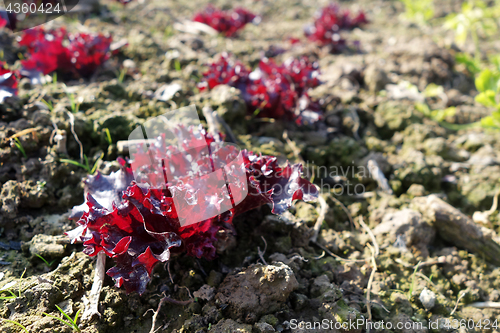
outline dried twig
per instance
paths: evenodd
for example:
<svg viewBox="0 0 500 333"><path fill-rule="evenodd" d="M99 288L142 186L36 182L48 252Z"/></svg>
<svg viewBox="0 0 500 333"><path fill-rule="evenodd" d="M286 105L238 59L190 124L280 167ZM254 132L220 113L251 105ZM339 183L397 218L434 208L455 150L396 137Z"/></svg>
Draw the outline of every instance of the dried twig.
<svg viewBox="0 0 500 333"><path fill-rule="evenodd" d="M73 114L71 112L67 111L66 112L69 117L70 123L70 128L73 135L79 146L80 150L80 161L82 162L84 161L83 146L76 133L74 129L74 123L75 119Z"/></svg>
<svg viewBox="0 0 500 333"><path fill-rule="evenodd" d="M8 141L12 139L20 137L24 135L36 132L38 130L35 128L28 128L16 133L11 136L4 139L4 141Z"/></svg>
<svg viewBox="0 0 500 333"><path fill-rule="evenodd" d="M155 333L160 330L161 326L157 329L155 329L157 320L157 317L163 304L163 303L167 302L175 305L179 305L183 306L191 304L194 300L190 294L189 292L190 299L186 301L181 301L173 299L167 296L163 297L160 301L159 303L156 311L150 309L143 314L146 315L149 311L153 311L152 324L152 325L151 329L149 333Z"/></svg>
<svg viewBox="0 0 500 333"><path fill-rule="evenodd" d="M364 229L366 230L372 241L374 248L376 257L377 256L378 256L380 252L379 250L379 246L373 233L366 223L363 221L363 217L361 215L359 221L359 222Z"/></svg>
<svg viewBox="0 0 500 333"><path fill-rule="evenodd" d="M161 307L166 300L167 298L166 296L162 298L159 303L156 311L153 310L152 326L150 332L150 333L154 333L158 330L155 330L156 323L158 314L160 311Z"/></svg>
<svg viewBox="0 0 500 333"><path fill-rule="evenodd" d="M377 305L381 307L383 309L388 313L390 313L390 311L381 303L377 301L373 300L371 300L370 303L373 304Z"/></svg>
<svg viewBox="0 0 500 333"><path fill-rule="evenodd" d="M462 298L466 295L467 292L466 291L462 291L459 295L458 297L454 308L450 314L451 317L455 312L457 310L458 304Z"/></svg>
<svg viewBox="0 0 500 333"><path fill-rule="evenodd" d="M94 280L90 294L88 299L85 303L86 303L85 310L81 318L85 320L89 320L96 315L101 316L98 310L99 299L104 279L105 267L106 256L104 252L100 251L97 256L97 260L95 270Z"/></svg>
<svg viewBox="0 0 500 333"><path fill-rule="evenodd" d="M329 207L328 206L324 198L320 195L319 194L318 199L319 204L318 211L319 215L315 224L313 228L314 233L310 240L313 242L316 242L323 222L324 220Z"/></svg>
<svg viewBox="0 0 500 333"><path fill-rule="evenodd" d="M172 284L174 284L174 282L171 274L170 267L170 261L168 261L166 266L169 276L169 278Z"/></svg>
<svg viewBox="0 0 500 333"><path fill-rule="evenodd" d="M187 292L190 299L193 299L193 296L192 296L190 291L188 287L184 286L179 286L179 289L186 289Z"/></svg>
<svg viewBox="0 0 500 333"><path fill-rule="evenodd" d="M318 242L310 242L313 244L317 246L327 253L328 254L333 257L340 261L351 262L366 262L366 260L364 259L349 259L343 258L335 254L329 250L329 249L322 245Z"/></svg>
<svg viewBox="0 0 500 333"><path fill-rule="evenodd" d="M331 199L340 206L347 216L351 224L351 226L354 226L357 230L360 227L358 223L353 219L351 214L347 208L343 203L333 196L330 196Z"/></svg>
<svg viewBox="0 0 500 333"><path fill-rule="evenodd" d="M371 296L371 289L375 274L377 270L377 264L376 266L375 256L376 256L374 248L369 244L367 244L367 245L372 253L371 260L373 268L370 274L370 275L367 287L367 292L366 290L367 295L366 297L367 305L368 321L372 322L371 304L371 300L370 302ZM367 332L369 333L370 331L370 327L368 326Z"/></svg>
<svg viewBox="0 0 500 333"><path fill-rule="evenodd" d="M265 253L267 249L267 243L264 237L262 235L261 237L264 242L265 246L263 251L261 251L260 247L257 247L258 251L258 254L262 262L266 265L267 265L267 263L263 256Z"/></svg>
<svg viewBox="0 0 500 333"><path fill-rule="evenodd" d="M318 260L324 257L326 253L324 250L321 255L316 257L313 257L313 259Z"/></svg>
<svg viewBox="0 0 500 333"><path fill-rule="evenodd" d="M494 197L492 207L487 211L483 211L485 212L478 211L474 212L472 218L475 223L490 224L489 217L497 210L498 206L498 198L500 194L500 187L495 194Z"/></svg>

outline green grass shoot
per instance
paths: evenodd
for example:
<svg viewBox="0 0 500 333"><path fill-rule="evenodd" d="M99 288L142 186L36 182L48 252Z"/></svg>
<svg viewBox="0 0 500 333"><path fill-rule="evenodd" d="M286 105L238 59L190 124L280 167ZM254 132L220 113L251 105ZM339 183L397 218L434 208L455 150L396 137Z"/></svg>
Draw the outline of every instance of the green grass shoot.
<svg viewBox="0 0 500 333"><path fill-rule="evenodd" d="M17 138L14 138L14 143L15 145L25 158L27 158L27 155L23 146L19 139L19 138L15 137Z"/></svg>
<svg viewBox="0 0 500 333"><path fill-rule="evenodd" d="M25 326L24 326L20 323L16 321L5 319L3 319L1 320L12 324L17 326L21 328L24 332L29 333L29 332L26 328Z"/></svg>
<svg viewBox="0 0 500 333"><path fill-rule="evenodd" d="M11 296L2 296L1 295L0 300L7 300L19 298L21 297L21 287L19 287L17 296L13 291L12 288L5 289L0 291L0 293L3 292L7 292L11 294ZM22 280L26 272L26 268L25 268L20 278L20 280ZM18 283L15 283L12 286L16 284L18 284Z"/></svg>
<svg viewBox="0 0 500 333"><path fill-rule="evenodd" d="M44 258L40 255L38 254L34 254L43 261L47 266L47 267L51 267L55 262L56 260L51 261L50 263Z"/></svg>
<svg viewBox="0 0 500 333"><path fill-rule="evenodd" d="M81 332L80 328L78 326L77 321L81 310L78 310L76 314L74 319L72 318L62 310L59 306L55 305L56 307L63 315L67 320L45 313L43 313L44 315L55 319L59 321L65 325L71 328L75 331L77 332Z"/></svg>
<svg viewBox="0 0 500 333"><path fill-rule="evenodd" d="M45 104L48 107L49 111L53 111L54 108L52 103L51 101L47 101L44 99L42 99L41 102Z"/></svg>
<svg viewBox="0 0 500 333"><path fill-rule="evenodd" d="M419 268L419 266L421 262L419 261L415 267L414 271L412 275L412 279L409 291L407 296L408 300L410 300L412 296L415 287L416 279L416 274Z"/></svg>
<svg viewBox="0 0 500 333"><path fill-rule="evenodd" d="M127 72L127 69L125 68L123 68L119 71L117 79L119 83L123 83L124 80Z"/></svg>
<svg viewBox="0 0 500 333"><path fill-rule="evenodd" d="M90 175L94 174L98 166L98 162L103 158L104 154L105 153L101 153L101 154L96 160L92 168L90 167L87 156L85 154L84 157L85 164L79 162L71 159L61 159L58 161L65 163L71 164L82 168L87 171Z"/></svg>
<svg viewBox="0 0 500 333"><path fill-rule="evenodd" d="M174 64L175 70L179 72L182 70L180 61L177 59L175 59Z"/></svg>
<svg viewBox="0 0 500 333"><path fill-rule="evenodd" d="M74 94L69 94L68 92L67 96L68 95L70 101L70 105L72 113L78 113L79 111L80 103L78 103L76 102Z"/></svg>
<svg viewBox="0 0 500 333"><path fill-rule="evenodd" d="M113 144L112 143L112 140L110 132L108 128L104 128L104 130L106 134L106 139L109 145Z"/></svg>

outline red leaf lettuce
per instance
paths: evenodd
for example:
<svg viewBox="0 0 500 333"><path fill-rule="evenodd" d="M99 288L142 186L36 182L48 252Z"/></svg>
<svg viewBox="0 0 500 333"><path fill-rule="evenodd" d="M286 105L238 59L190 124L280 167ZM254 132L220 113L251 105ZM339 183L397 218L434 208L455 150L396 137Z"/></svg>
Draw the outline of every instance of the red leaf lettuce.
<svg viewBox="0 0 500 333"><path fill-rule="evenodd" d="M237 8L232 11L225 11L217 9L212 5L208 5L204 10L199 12L194 16L193 21L200 22L210 26L227 37L232 37L247 24L255 20L257 16L243 8Z"/></svg>
<svg viewBox="0 0 500 333"><path fill-rule="evenodd" d="M179 154L178 148L166 145L160 136L148 152L138 151L132 156L131 165L142 166L142 171L138 179L133 180L132 170L123 159L119 160L123 168L107 176L100 174L89 176L85 183L86 200L84 204L73 209L71 218L77 220L79 226L68 234L74 241L83 240L85 248L84 252L93 257L102 250L117 264L107 271L118 287L123 285L128 293L135 291L141 294L145 291L153 268L157 263L168 261L172 253L184 252L198 258L214 259L216 255L216 245L219 235L233 229L231 224L234 216L267 203L272 204L272 213L281 214L297 199L314 200L318 194L317 188L301 177L302 166L298 164L280 167L275 157L256 155L245 150L239 151L235 146L215 144L215 138L201 129L201 137L196 137L191 129L179 128L177 133L184 142L189 142L186 147L197 147L196 142L206 143L210 148L209 156L197 148L191 149L188 154ZM206 216L205 212L221 202L205 195L211 191L203 189L194 193L190 191L203 174L210 173L219 166L227 165L238 156L243 162L241 169L247 184L236 179L226 180L233 183L228 194L235 206L219 215L215 215L198 223L181 226L180 215ZM159 164L166 159L174 176L160 186L145 186L143 182L148 179L149 184L157 184L157 179L164 179L165 170L158 172L155 166L143 162L152 156ZM237 189L248 188L247 197L238 197Z"/></svg>
<svg viewBox="0 0 500 333"><path fill-rule="evenodd" d="M311 101L307 93L308 89L320 85L318 64L309 62L307 58L295 59L291 58L279 66L271 59L265 58L261 60L257 69L252 72L241 63L231 61L227 54L223 54L218 62L210 64L208 70L204 72L202 81L198 86L200 90L211 89L220 84L226 84L237 88L242 91L250 113L254 113L258 110L259 117L281 118L286 117L294 120L300 124L307 122L312 123L320 119L321 115L319 105Z"/></svg>
<svg viewBox="0 0 500 333"><path fill-rule="evenodd" d="M342 51L345 47L345 40L341 38L340 33L341 30L351 30L364 24L369 23L365 15L361 10L355 17L351 17L351 13L347 10L341 11L339 6L336 4L329 4L328 6L324 7L317 16L313 26L306 27L305 34L309 40L316 42L321 45L329 45L331 48L331 52L336 53Z"/></svg>
<svg viewBox="0 0 500 333"><path fill-rule="evenodd" d="M17 71L12 71L6 68L4 63L0 61L0 103L2 103L5 98L10 96L17 95L18 77Z"/></svg>
<svg viewBox="0 0 500 333"><path fill-rule="evenodd" d="M38 73L48 74L55 71L60 72L64 77L77 78L83 77L88 78L109 58L110 54L111 37L100 34L94 35L83 33L70 34L63 28L46 31L41 27L38 27L24 31L19 44L27 47L28 54L26 60L22 60L23 72L30 73L26 76L34 76Z"/></svg>

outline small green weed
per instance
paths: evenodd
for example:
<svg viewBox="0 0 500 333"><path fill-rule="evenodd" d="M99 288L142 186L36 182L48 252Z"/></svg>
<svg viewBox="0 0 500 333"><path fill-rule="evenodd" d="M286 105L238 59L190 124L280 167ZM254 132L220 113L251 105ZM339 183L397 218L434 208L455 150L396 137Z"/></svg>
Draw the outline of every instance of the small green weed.
<svg viewBox="0 0 500 333"><path fill-rule="evenodd" d="M127 69L125 68L123 68L119 71L117 71L117 77L118 83L123 83L124 80L127 73Z"/></svg>
<svg viewBox="0 0 500 333"><path fill-rule="evenodd" d="M67 326L71 328L75 331L80 333L81 331L77 323L78 318L81 311L82 310L78 310L76 314L74 319L72 318L63 311L59 306L55 305L56 307L63 315L67 320L67 321L61 318L45 313L43 313L44 315L55 319L59 321Z"/></svg>
<svg viewBox="0 0 500 333"><path fill-rule="evenodd" d="M68 97L70 101L70 105L72 113L78 113L79 111L80 103L77 103L75 98L74 94L67 93Z"/></svg>
<svg viewBox="0 0 500 333"><path fill-rule="evenodd" d="M46 266L50 268L55 262L56 260L51 261L50 263L44 258L40 255L38 254L34 254L43 261L46 265Z"/></svg>
<svg viewBox="0 0 500 333"><path fill-rule="evenodd" d="M87 156L85 154L84 157L85 164L83 164L77 161L70 159L60 159L60 162L67 163L80 167L86 170L90 175L94 174L98 166L98 162L103 158L104 154L105 153L101 153L101 154L96 160L92 168L90 167Z"/></svg>
<svg viewBox="0 0 500 333"><path fill-rule="evenodd" d="M44 99L42 99L41 102L45 104L48 107L49 111L53 111L54 107L52 102L51 101L47 101Z"/></svg>
<svg viewBox="0 0 500 333"><path fill-rule="evenodd" d="M411 283L410 288L407 295L408 300L410 300L412 296L415 287L416 281L416 274L419 268L419 266L421 262L419 261L415 267L414 271L412 275L412 279Z"/></svg>
<svg viewBox="0 0 500 333"><path fill-rule="evenodd" d="M443 26L447 29L455 31L455 40L457 44L462 46L466 44L468 36L470 35L474 44L476 52L476 59L479 59L480 55L480 51L479 46L481 37L484 38L496 35L498 30L498 29L495 19L496 12L498 11L495 7L491 8L482 0L470 0L462 4L462 9L460 13L453 13L448 15Z"/></svg>
<svg viewBox="0 0 500 333"><path fill-rule="evenodd" d="M104 129L106 136L106 140L110 146L112 144L112 140L110 132L108 128L104 128Z"/></svg>
<svg viewBox="0 0 500 333"><path fill-rule="evenodd" d="M412 0L399 0L404 4L405 8L405 12L403 15L405 18L419 24L427 24L428 21L434 17L434 7L433 0L422 0L418 1Z"/></svg>
<svg viewBox="0 0 500 333"><path fill-rule="evenodd" d="M0 290L0 294L2 292L7 292L11 294L11 296L0 296L0 300L7 300L19 298L21 297L21 287L19 287L17 296L15 293L14 293L11 287L15 286L13 285L20 284L20 281L17 283L15 281L11 281L13 282L9 283ZM22 280L26 271L26 267L20 278L21 281Z"/></svg>
<svg viewBox="0 0 500 333"><path fill-rule="evenodd" d="M21 328L24 332L29 333L29 332L26 328L25 326L24 326L20 323L16 321L5 319L3 319L1 320L15 325Z"/></svg>
<svg viewBox="0 0 500 333"><path fill-rule="evenodd" d="M19 139L19 138L15 137L17 138L12 139L14 140L14 144L25 158L27 158L27 155L23 146Z"/></svg>
<svg viewBox="0 0 500 333"><path fill-rule="evenodd" d="M182 70L180 61L177 59L175 59L174 63L174 67L177 72L180 72Z"/></svg>
<svg viewBox="0 0 500 333"><path fill-rule="evenodd" d="M496 70L491 70L487 68L482 71L477 77L475 81L476 88L479 93L475 98L477 102L487 107L494 108L494 111L488 116L481 119L480 123L483 128L500 129L500 101L498 100L500 95L500 71Z"/></svg>

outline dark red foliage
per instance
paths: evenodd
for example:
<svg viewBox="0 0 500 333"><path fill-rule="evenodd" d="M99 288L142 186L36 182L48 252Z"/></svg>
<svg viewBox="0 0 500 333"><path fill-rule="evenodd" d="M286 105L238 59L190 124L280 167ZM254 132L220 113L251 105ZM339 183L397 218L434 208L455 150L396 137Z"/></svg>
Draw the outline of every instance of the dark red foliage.
<svg viewBox="0 0 500 333"><path fill-rule="evenodd" d="M201 137L183 128L178 128L177 135L191 147L196 147L180 154L178 148L166 145L161 137L145 152L140 150L132 156L131 166L142 168L142 172L134 182L132 172L123 159L119 160L122 166L120 170L108 176L97 174L86 179L86 203L73 209L72 218L77 219L79 227L67 234L73 239L84 241L85 253L93 257L102 250L117 263L106 273L115 280L118 287L123 285L128 293L134 291L142 294L145 290L153 268L159 262L167 262L173 252L183 252L198 258L212 259L216 257L216 243L221 232L234 230L231 224L234 216L267 203L272 204L274 214L282 214L296 199L313 200L319 193L316 187L301 177L302 166L298 164L279 167L275 157L256 155L245 150L240 151L235 146L216 144L213 137L200 130ZM219 167L229 166L236 158L243 163L239 167L242 179L228 175L229 197L206 196L212 189L206 188L194 192L202 176L208 174L215 174ZM207 216L206 212L212 211L226 199L235 204L221 214L209 214L209 218L196 220L201 222L182 226L179 219L185 216ZM165 182L164 178L167 168L174 171L172 178ZM148 162L152 155L160 168ZM237 191L246 188L249 194L242 196ZM146 186L144 180L159 186ZM209 145L210 151L200 148ZM221 177L223 187L226 181Z"/></svg>
<svg viewBox="0 0 500 333"><path fill-rule="evenodd" d="M248 83L250 71L245 65L238 61L234 62L230 60L227 54L222 54L218 62L215 62L208 65L208 70L203 73L203 81L198 86L200 90L211 89L220 84L224 84L239 88L243 90Z"/></svg>
<svg viewBox="0 0 500 333"><path fill-rule="evenodd" d="M218 9L212 5L208 5L203 11L199 12L194 16L193 21L200 22L210 26L227 37L232 37L248 23L253 22L257 17L256 15L243 8L237 8L232 11L224 11Z"/></svg>
<svg viewBox="0 0 500 333"><path fill-rule="evenodd" d="M28 53L26 59L22 61L23 71L30 73L39 73L48 74L55 71L61 73L63 77L79 78L82 77L88 78L109 58L110 54L111 37L107 37L102 34L94 35L83 33L70 34L63 28L55 30L45 31L41 26L24 31L19 44L27 47Z"/></svg>
<svg viewBox="0 0 500 333"><path fill-rule="evenodd" d="M220 84L226 84L237 88L241 90L248 107L249 112L254 113L258 108L260 117L282 118L286 117L290 119L295 119L297 123L314 122L320 118L320 110L318 105L310 100L307 92L309 88L314 88L320 84L318 77L319 73L318 64L309 62L306 58L286 60L282 65L278 65L271 59L265 58L261 60L257 69L252 72L239 62L232 62L224 53L218 62L210 64L208 69L203 75L203 80L199 85L200 90L211 89Z"/></svg>
<svg viewBox="0 0 500 333"><path fill-rule="evenodd" d="M347 10L342 11L338 4L330 4L322 9L318 16L317 15L313 26L306 27L305 34L309 40L316 42L321 45L329 45L332 49L333 52L340 52L345 46L345 40L341 38L340 33L341 30L351 30L364 24L369 23L365 15L361 10L356 16L352 17L350 12Z"/></svg>
<svg viewBox="0 0 500 333"><path fill-rule="evenodd" d="M9 97L13 95L17 95L18 75L17 71L12 71L6 68L4 63L0 61L0 103L3 103L4 98Z"/></svg>

